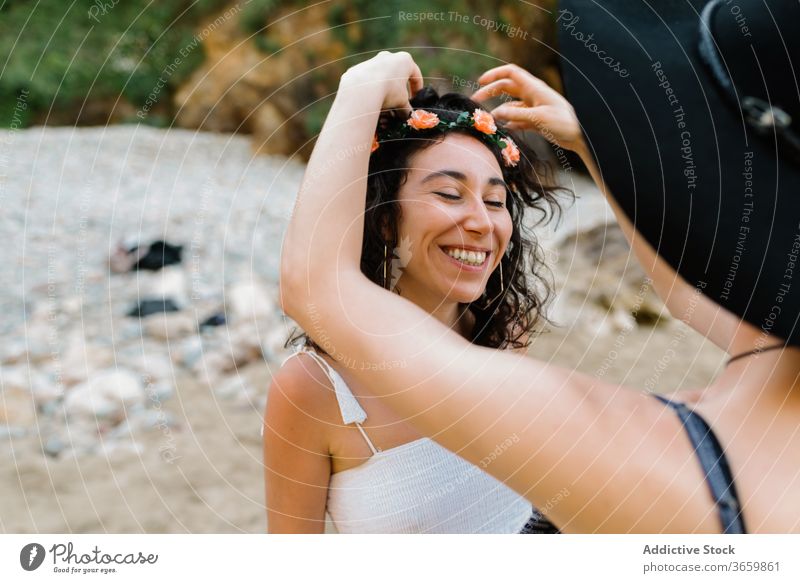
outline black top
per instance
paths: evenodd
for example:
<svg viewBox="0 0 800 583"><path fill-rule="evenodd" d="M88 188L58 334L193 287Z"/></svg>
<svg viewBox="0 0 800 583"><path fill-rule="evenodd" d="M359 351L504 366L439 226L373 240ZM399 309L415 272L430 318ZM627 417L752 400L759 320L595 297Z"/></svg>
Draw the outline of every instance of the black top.
<svg viewBox="0 0 800 583"><path fill-rule="evenodd" d="M741 507L731 471L723 449L717 438L710 427L700 415L681 403L677 403L655 394L658 399L672 408L676 411L687 432L706 477L713 498L718 508L723 534L745 534L746 530Z"/></svg>
<svg viewBox="0 0 800 583"><path fill-rule="evenodd" d="M527 522L523 527L519 534L560 534L560 531L540 513L535 508L533 513Z"/></svg>

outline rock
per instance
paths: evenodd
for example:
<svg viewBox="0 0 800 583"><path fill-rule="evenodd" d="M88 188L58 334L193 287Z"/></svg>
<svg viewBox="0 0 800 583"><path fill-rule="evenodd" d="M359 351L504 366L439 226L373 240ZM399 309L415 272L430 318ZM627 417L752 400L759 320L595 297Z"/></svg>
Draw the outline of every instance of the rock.
<svg viewBox="0 0 800 583"><path fill-rule="evenodd" d="M138 340L142 338L143 332L142 324L148 320L141 321L137 320L125 319L119 324L118 333L115 334L118 342L124 342L130 340Z"/></svg>
<svg viewBox="0 0 800 583"><path fill-rule="evenodd" d="M141 351L141 347L137 346L136 352L132 354L125 354L121 352L118 356L118 364L137 372L142 378L142 384L146 385L160 382L165 379L171 379L174 374L174 365L167 355L166 348L158 352L151 350Z"/></svg>
<svg viewBox="0 0 800 583"><path fill-rule="evenodd" d="M219 385L213 387L215 395L221 399L226 400L232 400L241 396L242 395L250 394L252 390L247 380L240 375L225 378Z"/></svg>
<svg viewBox="0 0 800 583"><path fill-rule="evenodd" d="M89 380L74 387L67 392L64 405L68 416L86 419L123 418L125 409L137 404L142 405L144 401L144 391L137 375L127 370L105 370L95 374Z"/></svg>
<svg viewBox="0 0 800 583"><path fill-rule="evenodd" d="M250 322L272 316L275 312L275 305L271 298L269 291L263 284L255 280L237 282L228 287L225 298L228 313L235 322L245 321Z"/></svg>
<svg viewBox="0 0 800 583"><path fill-rule="evenodd" d="M160 410L147 410L122 422L104 437L105 443L111 443L123 441L135 442L137 436L139 436L144 432L161 431L166 433L172 428L178 427L178 425L173 415L168 412Z"/></svg>
<svg viewBox="0 0 800 583"><path fill-rule="evenodd" d="M248 121L254 137L254 147L259 154L268 154L274 152L280 153L284 148L284 144L296 142L297 129L294 120L286 115L278 105L269 101L265 101L257 107Z"/></svg>
<svg viewBox="0 0 800 583"><path fill-rule="evenodd" d="M208 328L212 328L225 325L226 321L225 315L222 311L218 313L215 313L209 316L200 323L199 328L202 331Z"/></svg>
<svg viewBox="0 0 800 583"><path fill-rule="evenodd" d="M23 337L17 336L17 333L13 333L10 338L4 339L0 348L0 363L7 364L13 364L25 361L28 353L27 344Z"/></svg>
<svg viewBox="0 0 800 583"><path fill-rule="evenodd" d="M262 330L262 339L261 343L263 356L267 361L275 363L280 362L291 354L291 348L285 348L284 346L289 336L290 330L282 323L278 324L267 326L265 330Z"/></svg>
<svg viewBox="0 0 800 583"><path fill-rule="evenodd" d="M45 454L51 457L58 457L59 454L67 448L67 446L61 438L57 435L51 435L45 442L43 446L43 450Z"/></svg>
<svg viewBox="0 0 800 583"><path fill-rule="evenodd" d="M62 453L70 453L73 455L81 455L90 454L94 452L98 446L99 436L95 422L87 422L71 420L56 434L60 439L63 445Z"/></svg>
<svg viewBox="0 0 800 583"><path fill-rule="evenodd" d="M170 298L161 298L155 299L149 298L140 300L126 315L129 317L144 318L156 314L177 312L181 309L176 302Z"/></svg>
<svg viewBox="0 0 800 583"><path fill-rule="evenodd" d="M0 390L27 390L30 386L30 368L26 365L18 365L14 366L4 366L0 367Z"/></svg>
<svg viewBox="0 0 800 583"><path fill-rule="evenodd" d="M148 410L138 417L137 418L137 424L147 430L174 428L178 426L176 419L171 413L161 410Z"/></svg>
<svg viewBox="0 0 800 583"><path fill-rule="evenodd" d="M61 304L61 310L66 314L72 316L79 315L83 306L83 300L80 296L76 295L72 295L64 299Z"/></svg>
<svg viewBox="0 0 800 583"><path fill-rule="evenodd" d="M144 451L143 445L128 439L124 439L119 441L113 440L107 440L99 441L94 451L98 455L106 457L123 457L127 455L141 455Z"/></svg>
<svg viewBox="0 0 800 583"><path fill-rule="evenodd" d="M175 393L175 388L169 381L160 381L155 383L145 384L145 391L150 405L160 404L162 402L172 398Z"/></svg>
<svg viewBox="0 0 800 583"><path fill-rule="evenodd" d="M57 345L59 334L57 325L47 321L33 319L30 323L24 324L16 331L11 334L12 338L18 338L16 342L11 342L9 347L4 351L3 362L10 363L24 362L31 363L40 363L50 358L53 347Z"/></svg>
<svg viewBox="0 0 800 583"><path fill-rule="evenodd" d="M197 336L193 336L183 340L179 345L177 349L171 352L172 361L187 368L192 369L201 358L203 354L203 344L201 338Z"/></svg>
<svg viewBox="0 0 800 583"><path fill-rule="evenodd" d="M193 316L188 313L180 312L173 312L171 313L155 314L148 317L143 323L143 329L144 333L155 339L173 341L197 332L197 325Z"/></svg>
<svg viewBox="0 0 800 583"><path fill-rule="evenodd" d="M141 270L157 271L167 266L181 263L183 246L160 240L149 243L131 243L120 242L108 261L112 272L119 273Z"/></svg>
<svg viewBox="0 0 800 583"><path fill-rule="evenodd" d="M235 366L239 367L246 364L263 358L262 353L262 348L259 337L259 330L254 326L240 326L230 336L228 340L230 348L229 352L233 360Z"/></svg>
<svg viewBox="0 0 800 583"><path fill-rule="evenodd" d="M256 48L255 43L242 38L243 34L238 25L239 16L235 15L213 28L203 41L205 61L175 93L174 104L177 114L176 121L178 125L212 131L239 131L243 124L250 130L251 118L255 110L268 102L280 101L285 124L294 129L301 124L292 118L291 99L288 93L274 95L268 101L263 98L270 89L277 89L295 76L300 64L293 55L291 59L281 58L265 59L264 54ZM294 138L288 142L271 139L267 142L272 151L289 155L302 145L302 135L295 131L288 136ZM326 35L325 30L331 27L323 21L324 29L320 32L329 42L327 47L337 42L329 31ZM317 42L318 34L309 34L304 30L308 42ZM306 86L311 81L304 79L298 82ZM325 18L325 11L321 11L321 19ZM316 10L312 7L305 12ZM301 55L295 50L294 55Z"/></svg>
<svg viewBox="0 0 800 583"><path fill-rule="evenodd" d="M49 376L34 370L32 376L31 392L37 405L43 408L55 404L63 397L64 389L63 385L52 380Z"/></svg>
<svg viewBox="0 0 800 583"><path fill-rule="evenodd" d="M28 430L24 428L20 427L10 426L4 424L0 424L0 441L11 439L16 439L24 437L28 434Z"/></svg>
<svg viewBox="0 0 800 583"><path fill-rule="evenodd" d="M15 390L31 394L37 406L43 406L58 399L62 394L62 388L45 374L26 365L0 367L0 388L4 390Z"/></svg>
<svg viewBox="0 0 800 583"><path fill-rule="evenodd" d="M195 363L192 369L193 374L200 380L211 386L221 381L222 377L234 370L235 370L235 363L230 354L218 349L213 351L204 351Z"/></svg>
<svg viewBox="0 0 800 583"><path fill-rule="evenodd" d="M202 345L199 354L193 353L194 362L191 368L193 373L212 386L219 382L225 376L252 362L263 361L263 355L259 335L259 327L249 323L239 323L238 325L226 328ZM198 349L198 345L194 345L194 349Z"/></svg>
<svg viewBox="0 0 800 583"><path fill-rule="evenodd" d="M36 425L38 416L34 399L30 391L25 389L12 389L0 391L0 422L10 426L27 428Z"/></svg>
<svg viewBox="0 0 800 583"><path fill-rule="evenodd" d="M109 347L93 343L88 344L81 331L75 331L69 334L64 353L58 358L53 360L51 364L54 373L65 386L70 386L86 381L92 372L111 366L115 359L114 351Z"/></svg>
<svg viewBox="0 0 800 583"><path fill-rule="evenodd" d="M173 299L178 306L184 306L187 304L186 281L185 275L181 266L170 266L150 275L146 278L149 282L145 295L149 297L156 297ZM143 274L140 273L140 281Z"/></svg>
<svg viewBox="0 0 800 583"><path fill-rule="evenodd" d="M620 228L615 224L602 222L583 229L578 229L562 239L557 247L559 262L555 268L557 287L561 290L554 307L554 315L557 321L581 328L597 336L604 336L627 332L639 325L657 325L662 318L667 317L662 304L653 291L642 269L633 257L629 246Z"/></svg>
<svg viewBox="0 0 800 583"><path fill-rule="evenodd" d="M222 340L230 346L234 354L240 351L247 352L256 352L261 353L261 343L271 326L269 320L263 319L258 321L241 321L227 328L227 334L221 334Z"/></svg>

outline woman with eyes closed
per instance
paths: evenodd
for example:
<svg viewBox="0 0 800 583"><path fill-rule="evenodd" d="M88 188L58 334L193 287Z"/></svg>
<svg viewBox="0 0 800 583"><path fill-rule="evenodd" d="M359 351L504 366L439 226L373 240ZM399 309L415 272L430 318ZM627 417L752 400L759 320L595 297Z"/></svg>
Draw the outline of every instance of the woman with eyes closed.
<svg viewBox="0 0 800 583"><path fill-rule="evenodd" d="M366 192L361 270L370 280L424 309L428 314L474 344L501 350L525 351L549 292L535 236L523 223L523 214L530 209L543 221L559 210L547 168L532 150L496 126L491 115L468 98L455 92L440 96L430 87L414 87L413 114L381 116L364 177ZM339 533L495 533L550 532L554 530L526 500L482 470L518 439L511 433L476 467L419 433L403 418L376 399L349 374L352 367L405 367L388 353L382 362L361 363L342 360L343 351L328 343L318 346L302 331L289 341L301 346L272 377L265 417L264 452L268 532L274 533L322 533L327 512ZM336 143L347 130L346 119L337 117L333 109L316 143ZM304 188L325 188L307 175ZM326 165L312 154L312 163Z"/></svg>
<svg viewBox="0 0 800 583"><path fill-rule="evenodd" d="M472 345L413 305L369 283L360 271L362 185L358 180L367 159L333 168L325 175L326 190L302 189L284 240L281 269L281 307L317 340L336 343L350 360L379 360L386 352L409 361L407 368L351 370L353 376L423 433L476 465L508 431L520 439L484 469L538 506L565 533L799 533L800 525L800 288L797 281L800 238L800 102L795 81L800 60L800 4L795 0L741 1L751 35L745 38L735 17L722 0L656 3L562 0L561 13L581 25L609 55L625 55L626 75L620 75L562 26L559 40L567 99L520 67L509 63L483 73L475 100L502 93L518 99L491 110L495 118L538 132L580 156L610 204L636 256L670 313L731 355L712 383L665 397L534 359ZM408 104L407 78L413 82L420 73L410 54L381 54L351 70L360 87L371 86L370 97L357 103L337 97L336 114L352 121L347 144L316 144L319 152L368 143L381 110ZM555 504L549 503L564 488L569 493ZM673 97L680 95L677 119Z"/></svg>

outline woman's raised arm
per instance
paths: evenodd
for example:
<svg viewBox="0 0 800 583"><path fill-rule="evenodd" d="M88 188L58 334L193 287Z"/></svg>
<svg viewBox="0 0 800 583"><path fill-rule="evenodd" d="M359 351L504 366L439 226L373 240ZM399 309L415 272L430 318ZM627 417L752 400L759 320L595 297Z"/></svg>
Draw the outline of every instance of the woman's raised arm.
<svg viewBox="0 0 800 583"><path fill-rule="evenodd" d="M362 383L427 435L525 495L564 530L582 532L718 531L719 527L703 477L677 419L652 398L571 371L506 352L474 346L412 303L375 285L360 272L359 263L370 144L381 106L398 107L398 77L415 79L418 71L407 54L380 55L369 66L348 71L311 159L282 251L281 293L284 310L333 357L348 367L345 376Z"/></svg>
<svg viewBox="0 0 800 583"><path fill-rule="evenodd" d="M409 89L414 93L423 87L421 73L409 54L381 52L375 57L351 68L342 76L336 97L312 152L283 244L281 260L282 301L294 306L293 300L309 295L339 269L359 271L363 225L363 216L369 160L379 116L382 110L395 110L406 117L411 112ZM286 290L293 290L288 298ZM301 310L310 309L306 304Z"/></svg>

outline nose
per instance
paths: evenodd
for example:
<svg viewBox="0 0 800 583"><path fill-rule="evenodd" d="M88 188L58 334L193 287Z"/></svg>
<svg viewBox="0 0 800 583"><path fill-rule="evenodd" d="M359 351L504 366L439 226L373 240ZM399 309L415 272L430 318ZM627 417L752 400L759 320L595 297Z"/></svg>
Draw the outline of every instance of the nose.
<svg viewBox="0 0 800 583"><path fill-rule="evenodd" d="M464 229L477 235L484 236L493 232L494 225L483 200L479 199L472 199L470 204L465 208L465 212L462 223Z"/></svg>

